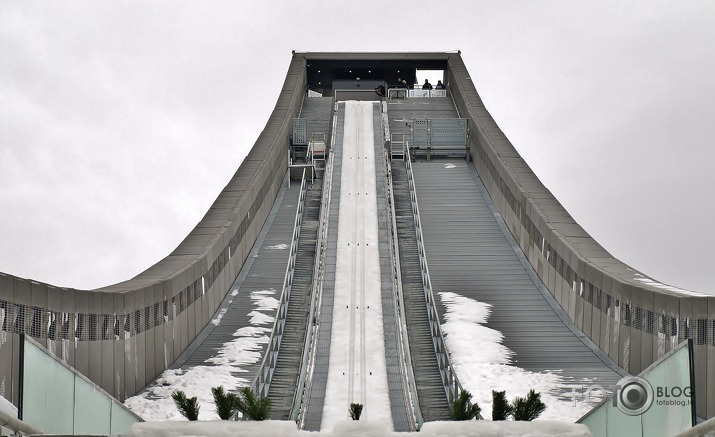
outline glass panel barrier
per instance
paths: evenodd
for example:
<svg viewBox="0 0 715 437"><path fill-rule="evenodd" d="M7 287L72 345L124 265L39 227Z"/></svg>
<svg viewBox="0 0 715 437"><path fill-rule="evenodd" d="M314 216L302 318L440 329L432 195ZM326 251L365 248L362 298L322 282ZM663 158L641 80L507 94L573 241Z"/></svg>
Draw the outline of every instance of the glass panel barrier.
<svg viewBox="0 0 715 437"><path fill-rule="evenodd" d="M653 437L674 435L689 428L694 425L695 412L694 398L692 390L692 340L686 340L673 351L650 366L637 377L631 376L624 377L616 387L605 387L614 394L610 398L583 417L578 422L587 425L594 437L636 436Z"/></svg>
<svg viewBox="0 0 715 437"><path fill-rule="evenodd" d="M18 416L25 422L50 434L127 434L132 424L143 421L119 402L74 369L58 360L30 337L23 335L21 359L21 403Z"/></svg>
<svg viewBox="0 0 715 437"><path fill-rule="evenodd" d="M645 373L645 378L653 385L655 399L652 405L643 415L643 436L657 435L662 430L671 430L671 435L693 426L692 419L692 408L689 390L690 384L688 366L689 355L687 348L681 348L674 352L671 357ZM685 389L689 393L682 393Z"/></svg>
<svg viewBox="0 0 715 437"><path fill-rule="evenodd" d="M96 388L88 384L77 381L74 403L74 434L109 434L110 432L112 402L107 396Z"/></svg>
<svg viewBox="0 0 715 437"><path fill-rule="evenodd" d="M74 402L74 375L68 368L60 365L39 346L33 341L24 341L24 348L22 374L22 392L21 419L26 422L48 433L65 434L73 434L73 415L67 410Z"/></svg>
<svg viewBox="0 0 715 437"><path fill-rule="evenodd" d="M129 411L122 405L112 400L111 411L111 424L110 435L129 434L131 426L135 423L137 423L137 419L135 415Z"/></svg>
<svg viewBox="0 0 715 437"><path fill-rule="evenodd" d="M594 436L605 436L608 434L607 429L607 413L606 408L597 408L588 414L589 415L581 419L581 423L586 425Z"/></svg>

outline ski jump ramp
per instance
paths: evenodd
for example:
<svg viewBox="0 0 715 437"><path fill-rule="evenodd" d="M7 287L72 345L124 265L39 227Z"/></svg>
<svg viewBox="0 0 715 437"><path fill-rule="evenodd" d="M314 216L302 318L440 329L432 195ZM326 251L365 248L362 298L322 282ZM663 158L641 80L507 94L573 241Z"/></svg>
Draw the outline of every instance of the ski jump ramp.
<svg viewBox="0 0 715 437"><path fill-rule="evenodd" d="M291 161L289 154L293 119L298 118L307 95L334 96L336 88L345 90L346 99L382 100L372 90L377 82L395 83L398 75L414 83L415 69L443 70L447 90L444 98L468 125L468 137L462 163L477 175L514 245L536 277L556 313L560 313L572 326L573 337L591 345L606 359L629 374L637 374L686 339L693 339L695 348L695 384L697 415L706 419L715 416L715 298L661 284L614 258L582 229L538 179L499 128L483 104L459 53L293 53L277 104L253 148L199 224L171 254L146 271L124 282L90 291L62 288L0 273L0 394L17 405L20 400L18 366L22 333L30 336L120 401L137 394L181 356L213 318L240 273L272 209ZM358 340L345 365L362 372L346 394L367 403L367 414L375 414L360 379L371 365ZM368 329L367 311L357 312L357 304L372 297L355 292L346 303L356 307L346 329ZM440 234L426 232L427 255L438 243L431 241ZM362 183L369 184L367 168L355 172L365 177ZM348 262L340 252L338 263ZM523 339L510 338L514 345ZM535 320L533 332L541 327Z"/></svg>
<svg viewBox="0 0 715 437"><path fill-rule="evenodd" d="M352 403L364 404L363 416L368 419L377 418L390 421L390 406L388 394L382 314L381 285L378 236L377 201L374 136L373 128L373 102L345 102L345 114L338 226L337 259L329 370L321 429L331 429L336 422L346 418L347 407Z"/></svg>

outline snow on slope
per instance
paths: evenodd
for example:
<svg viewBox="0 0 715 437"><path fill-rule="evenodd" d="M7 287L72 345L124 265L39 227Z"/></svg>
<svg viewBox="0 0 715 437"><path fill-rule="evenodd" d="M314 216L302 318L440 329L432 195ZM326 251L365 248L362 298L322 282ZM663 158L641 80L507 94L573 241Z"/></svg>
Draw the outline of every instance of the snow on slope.
<svg viewBox="0 0 715 437"><path fill-rule="evenodd" d="M574 403L571 399L561 399L556 394L556 390L565 388L570 389L557 373L544 373L527 371L512 364L511 359L513 352L502 344L503 337L502 333L485 326L491 311L491 305L451 292L438 293L446 307L445 322L442 328L453 365L463 387L472 394L472 401L476 401L482 409L482 417L491 420L492 398L491 390L506 391L507 399L511 401L516 396L524 397L531 388L541 393L541 399L548 407L540 418L569 421L573 422L592 409L592 405L587 402Z"/></svg>
<svg viewBox="0 0 715 437"><path fill-rule="evenodd" d="M276 292L275 289L251 291L251 298L256 309L249 314L251 325L238 329L234 334L235 339L223 345L216 355L207 361L207 365L193 367L186 370L178 369L167 369L151 386L141 393L126 400L124 404L135 413L147 421L174 420L184 420L174 405L171 395L175 390L183 390L189 398L197 396L200 406L199 420L218 420L211 392L212 387L222 386L228 391L249 385L251 381L235 375L246 372L240 367L261 361L263 346L268 343L275 316L268 315L263 311L268 311L274 314L279 302L274 296ZM211 322L218 326L223 313Z"/></svg>
<svg viewBox="0 0 715 437"><path fill-rule="evenodd" d="M339 421L348 418L349 403L360 403L364 405L363 416L366 420L384 420L391 424L391 416L386 371L384 340L382 321L380 266L379 262L375 164L373 122L373 103L349 101L345 103L345 115L338 228L337 259L335 278L335 289L329 369L321 429L330 429Z"/></svg>

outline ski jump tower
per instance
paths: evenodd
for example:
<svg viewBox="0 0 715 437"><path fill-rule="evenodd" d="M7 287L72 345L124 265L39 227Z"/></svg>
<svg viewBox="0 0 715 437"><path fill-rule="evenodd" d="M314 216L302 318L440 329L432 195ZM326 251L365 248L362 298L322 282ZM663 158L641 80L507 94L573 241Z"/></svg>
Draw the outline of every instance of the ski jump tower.
<svg viewBox="0 0 715 437"><path fill-rule="evenodd" d="M697 415L704 418L715 417L715 298L658 283L611 256L571 216L538 179L486 110L459 53L293 53L276 106L252 149L205 216L179 246L165 258L132 279L95 290L62 288L0 273L0 394L17 405L20 401L20 375L19 362L21 335L29 336L120 401L137 393L179 358L207 326L240 273L287 176L300 168L314 169L295 134L311 136L310 126L295 131L305 101L315 96L332 99L330 118L337 100L379 100L389 115L394 104L438 97L443 105L411 113L402 105L402 118L387 116L382 127L404 135L386 137L386 147L395 160L406 160L410 154L426 162L434 162L443 154L464 164L480 182L469 190L484 189L516 251L535 275L536 291L574 336L593 350L597 358L624 373L637 374L686 339L694 340ZM398 78L414 84L417 70L442 70L446 89L432 94L397 86ZM444 146L440 122L446 113L456 113L465 124L464 143L455 149ZM440 233L430 231L424 219L426 254L446 252L446 265L470 257L467 248L450 262L448 251L439 250ZM539 319L524 321L520 332L535 335L532 347L548 346L553 340L549 330L540 331ZM415 184L452 192L457 188L440 185L423 172ZM323 160L331 154L331 127L319 149L307 147L309 153L320 153ZM456 280L475 266L466 265L451 274ZM467 221L459 232L465 234L479 231ZM504 293L493 302L495 310L509 297ZM529 305L512 299L509 309ZM491 285L500 291L508 286L508 281ZM442 285L434 277L432 286L437 292ZM499 271L498 261L490 269ZM567 354L557 359L568 361Z"/></svg>

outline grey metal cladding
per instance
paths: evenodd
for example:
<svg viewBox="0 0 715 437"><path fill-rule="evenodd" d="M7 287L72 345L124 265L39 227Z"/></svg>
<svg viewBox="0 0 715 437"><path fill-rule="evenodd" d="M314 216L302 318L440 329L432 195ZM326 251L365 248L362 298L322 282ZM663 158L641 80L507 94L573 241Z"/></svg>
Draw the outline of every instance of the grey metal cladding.
<svg viewBox="0 0 715 437"><path fill-rule="evenodd" d="M667 295L681 300L691 298L703 307L709 298L672 287L656 286L639 281L640 273L613 257L585 232L580 227L546 188L538 180L485 109L460 56L453 56L448 59L447 81L461 116L468 118L470 127L469 154L494 203L532 265L544 282L549 282L541 265L554 263L562 266L556 272L567 281L575 283L578 289L570 292L567 312L578 327L586 330L591 328L591 339L600 342L601 332L592 332L593 324L584 327L588 294L582 294L581 287L588 291L595 270L611 279L595 286L613 300L619 298L619 290L628 290L632 300L630 312L633 318L627 325L622 318L618 329L619 337L619 363L634 374L653 362L662 350L654 337L652 323L666 308L654 307L654 295ZM712 417L715 408L705 394L715 392L715 380L708 379L705 373L696 371L696 406L700 417ZM703 345L709 352L696 355L696 368L708 362L706 357L715 347L715 341ZM704 313L694 324L714 324L714 319ZM688 331L688 337L697 339L697 335ZM524 232L529 239L519 238ZM682 312L677 318L684 319Z"/></svg>

